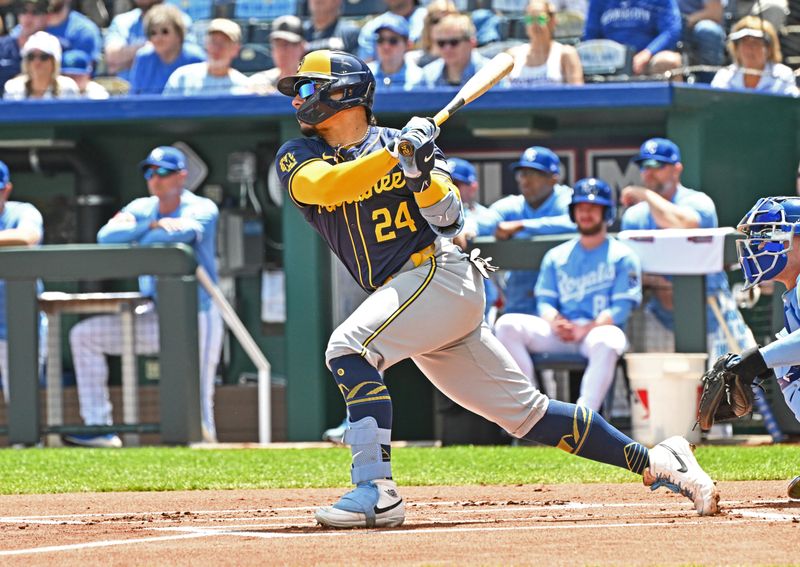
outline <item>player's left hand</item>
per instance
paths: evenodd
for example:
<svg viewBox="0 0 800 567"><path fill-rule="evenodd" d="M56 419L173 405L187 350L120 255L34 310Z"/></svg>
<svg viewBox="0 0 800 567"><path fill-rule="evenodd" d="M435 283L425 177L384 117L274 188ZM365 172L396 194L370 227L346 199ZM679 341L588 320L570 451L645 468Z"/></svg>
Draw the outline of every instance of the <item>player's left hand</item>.
<svg viewBox="0 0 800 567"><path fill-rule="evenodd" d="M639 186L632 185L624 187L620 193L620 202L623 206L628 207L636 204L646 199L646 193L649 189Z"/></svg>

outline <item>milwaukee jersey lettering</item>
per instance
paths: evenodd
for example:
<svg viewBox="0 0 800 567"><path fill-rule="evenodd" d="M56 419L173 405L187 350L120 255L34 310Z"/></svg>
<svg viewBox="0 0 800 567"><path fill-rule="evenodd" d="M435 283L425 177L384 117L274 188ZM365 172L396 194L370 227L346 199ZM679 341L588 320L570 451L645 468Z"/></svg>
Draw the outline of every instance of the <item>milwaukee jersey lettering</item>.
<svg viewBox="0 0 800 567"><path fill-rule="evenodd" d="M407 188L405 176L398 164L372 185L365 181L363 189L355 200L342 202L330 206L312 205L298 201L293 192L292 184L297 172L312 161L321 160L333 165L378 151L389 145L398 133L395 129L372 126L363 142L346 150L336 150L319 137L294 139L284 144L278 152L276 169L282 184L305 218L325 240L358 284L368 292L374 291L403 266L412 254L435 242L436 235L421 214L412 192ZM448 172L438 165L445 163L443 154L437 147L434 157L437 163L434 173L449 176Z"/></svg>

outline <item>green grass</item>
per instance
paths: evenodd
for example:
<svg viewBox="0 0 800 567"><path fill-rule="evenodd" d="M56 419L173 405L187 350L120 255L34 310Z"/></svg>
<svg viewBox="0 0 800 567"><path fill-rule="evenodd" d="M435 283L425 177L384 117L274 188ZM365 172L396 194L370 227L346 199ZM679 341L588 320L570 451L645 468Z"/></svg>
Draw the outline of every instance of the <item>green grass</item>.
<svg viewBox="0 0 800 567"><path fill-rule="evenodd" d="M87 449L0 449L0 494L56 493L90 491L155 491L221 489L322 487L345 486L349 483L349 449L217 450L149 447L117 450ZM556 449L524 447L450 447L446 448L400 448L393 451L394 476L404 485L436 485L629 482L638 481L639 477L623 470L573 457ZM788 479L800 473L800 446L731 447L727 446L698 447L697 456L704 468L717 480L765 480Z"/></svg>

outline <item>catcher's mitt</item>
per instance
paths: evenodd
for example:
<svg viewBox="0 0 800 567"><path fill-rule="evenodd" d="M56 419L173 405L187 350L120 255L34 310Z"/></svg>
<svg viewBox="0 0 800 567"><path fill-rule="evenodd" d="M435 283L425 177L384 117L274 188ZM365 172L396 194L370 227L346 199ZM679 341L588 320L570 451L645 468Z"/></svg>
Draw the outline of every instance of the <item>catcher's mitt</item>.
<svg viewBox="0 0 800 567"><path fill-rule="evenodd" d="M698 422L702 430L709 430L716 421L723 421L735 419L744 416L752 411L754 397L751 385L753 378L740 376L732 370L741 360L740 355L729 353L718 358L711 369L702 376L703 389L698 414Z"/></svg>

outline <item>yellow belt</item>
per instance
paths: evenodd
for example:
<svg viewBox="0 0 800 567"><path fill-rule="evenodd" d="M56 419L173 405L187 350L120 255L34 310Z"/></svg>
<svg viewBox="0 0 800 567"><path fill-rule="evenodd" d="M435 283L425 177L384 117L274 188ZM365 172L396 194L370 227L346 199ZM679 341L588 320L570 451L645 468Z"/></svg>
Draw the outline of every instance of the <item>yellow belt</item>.
<svg viewBox="0 0 800 567"><path fill-rule="evenodd" d="M416 268L435 255L436 248L435 243L433 243L418 251L413 253L409 256L409 260ZM394 275L388 277L383 283L384 285L393 279Z"/></svg>

